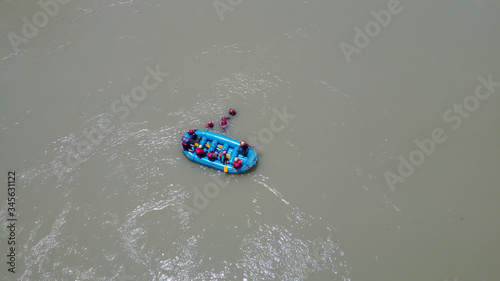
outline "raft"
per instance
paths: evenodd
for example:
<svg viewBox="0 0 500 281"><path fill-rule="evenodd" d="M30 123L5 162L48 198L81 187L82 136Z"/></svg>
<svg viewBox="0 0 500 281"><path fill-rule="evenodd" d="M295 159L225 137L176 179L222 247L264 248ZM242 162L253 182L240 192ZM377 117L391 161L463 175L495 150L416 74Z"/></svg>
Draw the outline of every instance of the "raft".
<svg viewBox="0 0 500 281"><path fill-rule="evenodd" d="M207 152L217 149L218 154L224 150L230 155L229 161L227 164L228 173L234 174L245 173L257 164L258 156L254 150L250 146L247 156L243 156L242 154L237 152L237 150L240 144L240 141L223 135L208 131L202 130L196 130L195 133L201 138L199 142L195 142L195 145L203 145L204 150ZM211 161L205 156L201 158L197 156L195 152L190 152L186 150L182 149L184 155L190 160L197 163L219 170L224 171L224 164L218 159ZM242 160L242 167L235 169L232 164L235 157L237 157ZM186 132L181 139L180 142L182 148L183 138L189 138L189 134Z"/></svg>

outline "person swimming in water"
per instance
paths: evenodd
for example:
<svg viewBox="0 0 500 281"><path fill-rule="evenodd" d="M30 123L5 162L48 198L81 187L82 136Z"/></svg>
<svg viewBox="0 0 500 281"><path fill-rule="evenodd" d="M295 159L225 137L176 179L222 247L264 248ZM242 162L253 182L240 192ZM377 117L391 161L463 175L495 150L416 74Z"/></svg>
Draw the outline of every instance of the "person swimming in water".
<svg viewBox="0 0 500 281"><path fill-rule="evenodd" d="M226 116L222 116L221 119L220 125L222 129L222 133L225 133L227 129L228 125L227 117Z"/></svg>
<svg viewBox="0 0 500 281"><path fill-rule="evenodd" d="M210 121L204 126L207 128L214 128L214 123L211 121Z"/></svg>

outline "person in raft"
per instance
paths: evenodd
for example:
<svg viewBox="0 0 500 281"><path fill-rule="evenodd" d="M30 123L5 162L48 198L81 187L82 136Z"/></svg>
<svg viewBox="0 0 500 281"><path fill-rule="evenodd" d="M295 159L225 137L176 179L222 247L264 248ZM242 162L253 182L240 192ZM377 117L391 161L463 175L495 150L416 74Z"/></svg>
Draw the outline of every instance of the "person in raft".
<svg viewBox="0 0 500 281"><path fill-rule="evenodd" d="M183 142L182 143L183 149L189 151L189 152L193 152L195 151L191 148L194 147L194 143L193 145L192 142L189 138L183 138Z"/></svg>
<svg viewBox="0 0 500 281"><path fill-rule="evenodd" d="M237 157L234 158L233 167L236 169L238 169L242 167L242 165L243 161Z"/></svg>
<svg viewBox="0 0 500 281"><path fill-rule="evenodd" d="M214 125L212 121L210 121L204 126L207 128L214 128Z"/></svg>
<svg viewBox="0 0 500 281"><path fill-rule="evenodd" d="M213 151L209 151L207 155L208 159L211 161L215 161L218 157L217 152Z"/></svg>
<svg viewBox="0 0 500 281"><path fill-rule="evenodd" d="M228 114L232 116L236 115L236 111L235 110L231 108L228 113L230 113Z"/></svg>
<svg viewBox="0 0 500 281"><path fill-rule="evenodd" d="M226 152L227 154L226 150L224 150L220 153L219 158L219 160L223 163L221 164L226 164L228 162L228 158Z"/></svg>
<svg viewBox="0 0 500 281"><path fill-rule="evenodd" d="M195 152L197 156L201 158L205 156L206 154L205 150L204 150L202 145L200 145L196 148Z"/></svg>
<svg viewBox="0 0 500 281"><path fill-rule="evenodd" d="M227 116L226 118L226 116L222 116L221 119L220 125L222 128L222 129L223 134L226 130L228 126Z"/></svg>
<svg viewBox="0 0 500 281"><path fill-rule="evenodd" d="M244 156L247 156L249 151L249 146L245 141L241 141L240 144L239 148L238 148L237 152Z"/></svg>
<svg viewBox="0 0 500 281"><path fill-rule="evenodd" d="M195 131L197 130L190 130L189 129L188 134L192 142L196 142L199 141L200 137L197 135L196 135Z"/></svg>

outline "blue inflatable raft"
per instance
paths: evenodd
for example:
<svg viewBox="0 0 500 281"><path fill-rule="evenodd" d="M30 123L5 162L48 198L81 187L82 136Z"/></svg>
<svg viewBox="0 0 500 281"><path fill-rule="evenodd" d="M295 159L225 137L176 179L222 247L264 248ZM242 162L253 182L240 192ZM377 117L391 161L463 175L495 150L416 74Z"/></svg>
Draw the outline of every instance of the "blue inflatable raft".
<svg viewBox="0 0 500 281"><path fill-rule="evenodd" d="M236 151L240 145L240 141L213 132L201 130L196 130L195 132L201 139L194 144L199 145L203 145L204 150L207 152L217 149L218 154L224 150L225 150L230 157L227 167L228 173L237 174L246 172L257 164L258 156L252 148L248 147L249 151L246 157ZM207 156L201 158L196 155L197 154L183 149L182 151L187 158L194 162L214 168L219 170L224 171L224 164L218 159L214 161L210 161ZM232 164L235 157L237 157L242 160L242 167L235 169ZM182 148L183 138L189 138L189 134L186 132L181 139L180 143Z"/></svg>

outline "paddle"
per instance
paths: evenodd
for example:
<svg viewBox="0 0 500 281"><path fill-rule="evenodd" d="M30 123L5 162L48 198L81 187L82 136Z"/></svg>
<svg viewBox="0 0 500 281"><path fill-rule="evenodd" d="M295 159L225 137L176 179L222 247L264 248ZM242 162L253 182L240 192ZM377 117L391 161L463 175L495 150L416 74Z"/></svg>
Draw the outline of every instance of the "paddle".
<svg viewBox="0 0 500 281"><path fill-rule="evenodd" d="M227 163L225 163L224 166L224 172L227 173L228 172Z"/></svg>

